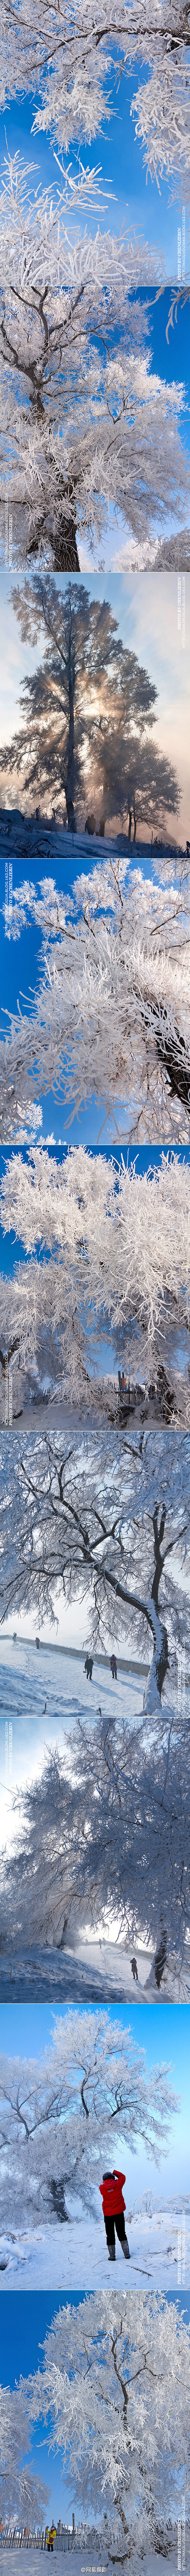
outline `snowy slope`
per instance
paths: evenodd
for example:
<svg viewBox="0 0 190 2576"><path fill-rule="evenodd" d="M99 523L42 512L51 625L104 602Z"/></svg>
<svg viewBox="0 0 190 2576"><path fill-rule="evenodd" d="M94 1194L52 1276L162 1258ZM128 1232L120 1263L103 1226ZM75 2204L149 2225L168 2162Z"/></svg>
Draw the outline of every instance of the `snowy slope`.
<svg viewBox="0 0 190 2576"><path fill-rule="evenodd" d="M86 2216L72 2213L67 2192L69 2224L41 2226L34 2231L18 2232L13 2236L2 2234L0 2242L0 2267L5 2265L1 2272L1 2289L25 2288L38 2290L47 2287L57 2291L64 2289L95 2289L104 2285L112 2279L112 2268L109 2263L104 2223L99 2215L97 2191L97 2219L87 2211ZM175 2295L182 2270L182 2210L154 2208L152 2216L145 2210L133 2214L126 2209L126 2224L130 2254L130 2265L125 2262L119 2242L116 2238L116 2259L114 2276L117 2287L124 2281L130 2296L130 2286L143 2286L144 2281L150 2289L172 2290ZM190 2203L186 2215L185 2288L190 2287Z"/></svg>
<svg viewBox="0 0 190 2576"><path fill-rule="evenodd" d="M76 2004L94 2002L125 2001L130 2004L154 2005L159 2011L163 2002L186 2003L190 2002L190 1949L180 1978L171 1964L164 1973L160 1989L156 1986L153 1952L136 1948L138 1982L134 1981L131 1969L131 1951L126 1951L123 1946L103 1939L99 1941L83 1941L75 1952L67 1948L61 1953L55 1949L32 1949L26 1953L15 1951L10 1947L0 1953L0 2001L51 2001L57 2004L67 2000Z"/></svg>

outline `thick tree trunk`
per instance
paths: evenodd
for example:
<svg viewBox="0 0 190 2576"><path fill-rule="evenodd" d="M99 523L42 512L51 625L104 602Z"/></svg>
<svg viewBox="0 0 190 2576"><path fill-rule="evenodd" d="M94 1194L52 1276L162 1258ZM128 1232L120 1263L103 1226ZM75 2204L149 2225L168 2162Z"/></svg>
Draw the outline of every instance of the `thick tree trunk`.
<svg viewBox="0 0 190 2576"><path fill-rule="evenodd" d="M78 556L75 525L71 520L63 519L60 524L60 532L52 540L53 564L54 568L58 571L60 570L68 572L73 571L79 573L80 569Z"/></svg>
<svg viewBox="0 0 190 2576"><path fill-rule="evenodd" d="M55 533L47 531L47 541L52 551L53 569L58 571L79 573L80 569L77 546L75 521L68 518L63 514L60 520L60 526ZM37 557L42 544L43 530L42 521L38 521L36 525L35 533L27 549L28 558Z"/></svg>
<svg viewBox="0 0 190 2576"><path fill-rule="evenodd" d="M57 2181L52 2177L48 2186L50 2194L53 2213L56 2221L57 2219L61 2224L68 2221L68 2215L65 2204L65 2197L64 2184L61 2179Z"/></svg>
<svg viewBox="0 0 190 2576"><path fill-rule="evenodd" d="M76 832L76 821L74 805L74 701L75 675L75 664L74 641L72 644L72 625L70 631L68 658L68 684L69 706L69 727L68 748L67 769L65 782L64 780L68 826L68 831Z"/></svg>

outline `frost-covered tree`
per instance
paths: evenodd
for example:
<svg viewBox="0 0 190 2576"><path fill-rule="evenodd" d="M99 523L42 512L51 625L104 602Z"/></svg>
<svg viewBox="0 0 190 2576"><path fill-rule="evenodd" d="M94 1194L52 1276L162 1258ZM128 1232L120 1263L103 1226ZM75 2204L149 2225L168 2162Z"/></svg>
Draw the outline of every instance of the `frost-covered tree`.
<svg viewBox="0 0 190 2576"><path fill-rule="evenodd" d="M190 1915L189 1821L190 1776L189 1721L176 1690L176 1663L172 1656L173 1719L165 1706L162 1710L162 1738L160 1742L160 1721L145 1727L143 1714L129 1724L123 1694L115 1714L111 1703L109 1717L96 1704L96 1671L94 1667L92 1706L73 1725L70 1740L62 1734L56 1750L48 1746L42 1775L13 1796L12 1849L3 1853L1 1869L1 1920L3 1941L11 1945L11 1957L19 1953L21 1962L30 1949L75 1950L83 1936L83 1971L85 1984L85 1938L104 1938L104 1978L109 1980L109 1938L133 1950L143 1941L147 1949L147 1981L155 1975L157 1989L164 1975L164 1985L171 1972L175 1994L183 2000L189 1957ZM148 1944L153 1948L154 1970L150 1964Z"/></svg>
<svg viewBox="0 0 190 2576"><path fill-rule="evenodd" d="M61 1164L44 1149L30 1147L27 1164L18 1153L5 1166L0 1192L0 1217L3 1234L19 1238L29 1259L15 1268L13 1278L0 1281L0 1330L18 1382L18 1366L24 1371L33 1364L38 1386L43 1376L80 1403L83 1383L89 1401L91 1373L95 1389L100 1372L99 1347L105 1327L112 1340L114 1369L120 1357L135 1385L137 1372L150 1385L155 1373L163 1412L180 1404L189 1418L189 1372L188 1363L190 1316L189 1256L190 1184L189 1164L163 1156L161 1168L139 1176L135 1164L118 1166L101 1155L92 1156L83 1147L71 1148ZM4 1379L5 1361L0 1340L0 1361ZM166 1367L169 1371L168 1398L166 1388ZM43 1261L37 1259L38 1250L44 1254Z"/></svg>
<svg viewBox="0 0 190 2576"><path fill-rule="evenodd" d="M126 879L126 863L107 851L90 877L81 875L74 889L74 899L61 897L52 879L43 880L39 891L29 881L14 890L11 935L19 937L21 927L34 921L42 933L40 984L30 1017L20 1011L10 1021L9 1035L0 1038L0 1131L3 1142L13 1139L32 1117L32 1099L50 1090L63 1101L67 1126L93 1094L97 1107L97 1143L111 1112L113 1134L138 1144L147 1139L187 1142L189 1134L190 1070L189 1027L189 888L185 886L183 864L181 885L154 886L141 875L140 867ZM172 867L167 859L167 880Z"/></svg>
<svg viewBox="0 0 190 2576"><path fill-rule="evenodd" d="M46 192L30 202L27 178L8 154L8 176L0 202L0 432L1 454L0 493L1 510L8 494L14 509L14 555L53 553L54 566L63 570L79 568L75 533L88 531L92 545L109 521L109 504L145 542L155 524L164 530L168 518L186 522L190 488L190 467L178 426L184 402L184 386L168 384L150 372L147 303L139 300L138 290L150 277L150 247L123 234L78 232L75 239L64 223L64 202L60 191L55 207ZM155 254L151 255L153 275L158 267Z"/></svg>
<svg viewBox="0 0 190 2576"><path fill-rule="evenodd" d="M181 1433L173 1423L166 1429L131 1428L122 1434L113 1425L89 1421L85 1429L83 1411L65 1438L53 1430L36 1437L15 1432L10 1444L10 1434L1 1434L0 1465L0 1602L1 1624L12 1608L35 1607L41 1627L47 1611L53 1622L60 1597L73 1598L90 1606L92 1644L115 1645L118 1638L138 1639L141 1653L148 1644L152 1656L145 1693L145 1711L163 1720L163 1694L169 1670L171 1639L178 1641L189 1637L190 1432Z"/></svg>
<svg viewBox="0 0 190 2576"><path fill-rule="evenodd" d="M43 2486L39 2476L33 2473L27 2461L26 2455L31 2446L29 2414L23 2386L12 2389L1 2384L0 2389L0 2514L4 2524L18 2523L21 2529L26 2521L32 2528L45 2520L49 2491L47 2487Z"/></svg>
<svg viewBox="0 0 190 2576"><path fill-rule="evenodd" d="M183 2492L188 2491L189 2469L189 2428L190 2352L188 2327L173 2301L169 2306L160 2293L151 2297L130 2287L130 2294L105 2291L92 2295L75 2308L63 2307L55 2316L44 2346L44 2366L26 2386L32 2422L48 2416L55 2452L61 2452L63 2464L69 2453L77 2503L80 2495L83 2510L94 2509L99 2518L100 2535L107 2539L112 2563L143 2560L146 2549L169 2553L176 2527ZM106 2520L103 2524L106 2497Z"/></svg>
<svg viewBox="0 0 190 2576"><path fill-rule="evenodd" d="M102 2158L116 2157L118 2140L122 2137L135 2155L139 2133L156 2165L167 2152L173 2115L180 2107L169 2081L169 2067L158 2064L147 2077L145 2053L132 2038L130 2028L121 2036L120 2025L108 2023L107 2013L101 2010L97 2013L68 2012L64 2019L56 2017L51 2039L40 2062L5 2057L1 2062L1 2138L5 2227L14 2213L14 2223L27 2225L31 2219L35 2227L45 2206L47 2224L52 2218L69 2223L68 2194L72 2205L92 2206L93 2188L102 2173Z"/></svg>
<svg viewBox="0 0 190 2576"><path fill-rule="evenodd" d="M1 103L23 91L32 92L35 103L32 131L46 131L58 150L66 152L71 141L75 145L99 133L114 106L113 73L114 68L117 101L118 74L125 65L133 69L135 61L150 69L150 78L132 99L132 111L136 118L136 132L143 143L145 163L160 187L162 176L172 184L173 193L189 194L189 0L159 0L153 10L152 0L146 0L146 12L141 1L137 10L137 0L124 0L119 16L113 0L107 0L103 18L97 2L86 11L83 0L69 23L61 18L59 0L30 1L20 0L19 10L14 0L2 0L1 39Z"/></svg>
<svg viewBox="0 0 190 2576"><path fill-rule="evenodd" d="M106 821L118 814L122 821L134 814L134 831L136 836L136 816L147 825L162 822L166 811L175 814L179 809L180 794L176 773L166 755L160 754L154 735L156 688L135 654L123 645L109 602L91 598L84 585L69 584L64 592L58 591L51 576L38 576L13 590L12 598L22 637L32 645L44 638L45 655L30 678L27 674L20 700L25 722L8 745L1 748L0 765L5 780L15 774L31 811L37 786L41 808L47 810L47 795L67 816L68 828L74 831L85 818L85 802L98 802L99 830L104 833Z"/></svg>

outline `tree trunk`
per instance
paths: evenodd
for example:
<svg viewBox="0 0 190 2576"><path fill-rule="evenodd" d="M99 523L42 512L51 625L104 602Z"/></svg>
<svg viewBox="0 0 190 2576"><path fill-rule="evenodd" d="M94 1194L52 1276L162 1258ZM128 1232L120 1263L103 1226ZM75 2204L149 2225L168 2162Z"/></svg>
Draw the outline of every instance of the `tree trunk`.
<svg viewBox="0 0 190 2576"><path fill-rule="evenodd" d="M61 2179L57 2181L52 2177L48 2186L51 2197L52 2209L56 2219L61 2223L68 2222L68 2215L65 2204L65 2197L64 2184Z"/></svg>
<svg viewBox="0 0 190 2576"><path fill-rule="evenodd" d="M159 1990L167 1958L167 1941L165 1928L163 1926L163 1930L161 1933L160 1942L155 1955L155 1979Z"/></svg>
<svg viewBox="0 0 190 2576"><path fill-rule="evenodd" d="M75 677L75 664L74 641L72 645L72 625L71 623L70 630L68 657L68 685L69 707L69 727L68 748L67 769L66 780L64 781L68 826L68 831L76 832L76 822L73 798L74 794L74 699Z"/></svg>
<svg viewBox="0 0 190 2576"><path fill-rule="evenodd" d="M62 1933L61 1938L57 1945L59 1950L63 1949L65 1945L66 1934L68 1926L68 1915L64 1917Z"/></svg>
<svg viewBox="0 0 190 2576"><path fill-rule="evenodd" d="M129 809L129 822L128 835L128 839L131 840L131 836L132 816L132 809Z"/></svg>
<svg viewBox="0 0 190 2576"><path fill-rule="evenodd" d="M53 563L53 567L56 571L71 572L79 572L80 570L77 546L75 521L65 517L60 517L60 525L55 532L47 531L47 543L51 548ZM42 543L42 538L46 533L45 527L41 520L36 522L35 533L27 549L28 558L37 557Z"/></svg>
<svg viewBox="0 0 190 2576"><path fill-rule="evenodd" d="M60 530L52 540L53 565L55 570L67 572L73 571L79 573L80 569L78 556L75 525L73 521L63 519L60 523Z"/></svg>
<svg viewBox="0 0 190 2576"><path fill-rule="evenodd" d="M168 1646L167 1631L165 1625L160 1618L158 1605L159 1595L159 1588L164 1560L161 1553L162 1542L164 1535L166 1512L163 1506L158 1529L158 1510L155 1509L153 1517L155 1568L151 1596L151 1603L154 1607L154 1624L153 1628L154 1644L153 1660L144 1699L144 1705L149 1712L153 1711L156 1695L160 1700L164 1681L168 1667Z"/></svg>
<svg viewBox="0 0 190 2576"><path fill-rule="evenodd" d="M161 1695L164 1681L168 1667L168 1643L166 1627L155 1613L155 1619L152 1623L154 1642L154 1649L152 1662L144 1695L143 1707L150 1715L155 1710L155 1701L161 1703Z"/></svg>

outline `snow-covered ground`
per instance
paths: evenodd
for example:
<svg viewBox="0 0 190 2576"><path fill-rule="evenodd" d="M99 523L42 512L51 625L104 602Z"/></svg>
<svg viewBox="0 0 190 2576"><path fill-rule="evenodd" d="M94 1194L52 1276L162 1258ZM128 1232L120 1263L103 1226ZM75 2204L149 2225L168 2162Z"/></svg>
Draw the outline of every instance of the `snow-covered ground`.
<svg viewBox="0 0 190 2576"><path fill-rule="evenodd" d="M97 2555L92 2545L91 2555L86 2549L74 2551L70 2549L64 2552L55 2552L57 2576L62 2572L62 2576L71 2576L71 2554L73 2566L73 2576L86 2576L86 2569L89 2576L99 2576L100 2569L100 2576L108 2576L109 2561L105 2551L100 2548ZM20 2567L22 2555L22 2564L23 2576L36 2576L42 2574L42 2555L44 2561L44 2552L39 2549L22 2547L22 2551L18 2549L11 2550L5 2549L0 2550L0 2565L3 2571L10 2571L10 2576L13 2576L13 2567L17 2572ZM156 2561L150 2563L150 2576L152 2563L156 2568ZM159 2568L162 2563L159 2558Z"/></svg>
<svg viewBox="0 0 190 2576"><path fill-rule="evenodd" d="M1 2548L0 2553L0 2563L4 2576L6 2570L6 2576L13 2576L13 2569L20 2569L22 2555L22 2564L23 2576L38 2576L42 2570L42 2555L44 2561L44 2553L31 2548L30 2552L25 2548L13 2551ZM102 2576L113 2576L113 2563L100 2546L98 2556L93 2547L91 2555L86 2549L72 2552L73 2576L99 2576L99 2569ZM134 2552L133 2566L135 2575L135 2569L143 2565L143 2576L162 2576L162 2570L168 2563L169 2556L170 2576L177 2576L177 2541L175 2536L171 2550L167 2555L167 2560L160 2554L147 2554L139 2560ZM64 2571L64 2576L71 2576L71 2551L63 2553L55 2553L57 2571L59 2567ZM186 2551L186 2569L189 2568L189 2547ZM117 2562L114 2558L114 2576L117 2576ZM124 2565L123 2554L122 2565Z"/></svg>
<svg viewBox="0 0 190 2576"><path fill-rule="evenodd" d="M2 2234L0 2241L1 2289L25 2288L37 2290L47 2287L56 2291L63 2289L93 2290L101 2287L112 2279L112 2269L109 2262L104 2222L99 2215L97 2191L97 2219L86 2210L86 2215L69 2214L69 2195L67 2194L69 2224L54 2226L41 2225L33 2231ZM185 2215L185 2254L182 2261L182 2209L155 2208L138 2212L127 2211L125 2220L130 2252L130 2266L126 2264L117 2237L114 2278L118 2287L124 2281L130 2296L130 2286L141 2286L146 2280L149 2288L176 2291L184 2273L184 2283L186 2290L190 2287L190 2203Z"/></svg>
<svg viewBox="0 0 190 2576"><path fill-rule="evenodd" d="M0 1953L0 2002L51 2001L58 2005L67 2000L74 2003L121 2001L146 2006L154 2004L157 2009L165 2002L190 2003L190 1960L179 1977L172 1962L164 1973L160 1988L156 1985L153 1951L135 1948L138 1982L132 1976L131 1964L132 1948L128 1952L119 1944L103 1940L82 1942L75 1951L66 1949L60 1954L59 1950L42 1949L16 1952L10 1947Z"/></svg>

